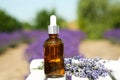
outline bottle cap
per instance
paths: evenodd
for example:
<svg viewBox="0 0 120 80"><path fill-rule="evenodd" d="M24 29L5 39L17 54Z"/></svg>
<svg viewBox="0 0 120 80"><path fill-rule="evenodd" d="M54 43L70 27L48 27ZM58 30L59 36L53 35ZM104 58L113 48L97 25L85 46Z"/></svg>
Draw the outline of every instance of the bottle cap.
<svg viewBox="0 0 120 80"><path fill-rule="evenodd" d="M48 33L51 34L58 34L59 32L59 28L56 23L56 16L55 15L51 15L50 18L50 25L48 27Z"/></svg>

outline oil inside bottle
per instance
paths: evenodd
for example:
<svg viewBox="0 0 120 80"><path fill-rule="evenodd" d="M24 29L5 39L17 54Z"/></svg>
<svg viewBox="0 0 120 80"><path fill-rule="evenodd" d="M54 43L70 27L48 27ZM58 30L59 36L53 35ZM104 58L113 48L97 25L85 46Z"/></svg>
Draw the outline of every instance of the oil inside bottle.
<svg viewBox="0 0 120 80"><path fill-rule="evenodd" d="M63 44L61 40L56 36L58 35L53 34L49 36L51 37L45 41L44 46L44 60L45 68L44 66L45 73L47 77L63 77L65 72L64 69L64 63L63 48Z"/></svg>

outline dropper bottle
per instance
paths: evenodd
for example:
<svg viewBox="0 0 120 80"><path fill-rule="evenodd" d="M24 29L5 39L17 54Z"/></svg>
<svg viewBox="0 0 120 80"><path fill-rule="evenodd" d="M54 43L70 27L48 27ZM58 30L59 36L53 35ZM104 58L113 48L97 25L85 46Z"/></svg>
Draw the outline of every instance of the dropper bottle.
<svg viewBox="0 0 120 80"><path fill-rule="evenodd" d="M58 39L59 28L56 23L56 16L54 15L53 14L50 18L50 25L48 27L48 31L49 37L44 43L44 70L46 77L50 78L55 77L55 78L58 77L63 77L65 73L64 66L64 55L63 51L64 52L63 48L64 46L62 41L59 37Z"/></svg>

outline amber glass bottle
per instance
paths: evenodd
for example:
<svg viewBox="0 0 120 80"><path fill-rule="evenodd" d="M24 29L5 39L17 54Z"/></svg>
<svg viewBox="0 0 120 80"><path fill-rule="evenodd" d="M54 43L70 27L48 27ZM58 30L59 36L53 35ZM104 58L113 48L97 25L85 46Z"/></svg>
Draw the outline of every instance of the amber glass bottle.
<svg viewBox="0 0 120 80"><path fill-rule="evenodd" d="M49 37L44 43L44 68L46 77L63 77L65 72L64 69L64 56L63 52L64 52L63 48L64 46L62 41L59 37L58 39L58 27L56 25L56 21L54 24L54 20L56 20L56 17L52 15L51 18L51 24L48 29ZM53 23L52 21L53 19Z"/></svg>

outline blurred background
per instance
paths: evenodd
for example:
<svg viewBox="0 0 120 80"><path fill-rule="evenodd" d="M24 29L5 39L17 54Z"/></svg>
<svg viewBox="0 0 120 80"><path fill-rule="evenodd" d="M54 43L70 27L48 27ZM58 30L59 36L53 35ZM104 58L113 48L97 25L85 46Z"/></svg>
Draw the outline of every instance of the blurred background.
<svg viewBox="0 0 120 80"><path fill-rule="evenodd" d="M116 60L120 58L120 4L120 0L11 0L0 0L0 80L25 80L25 79L29 73L29 65L30 61L34 59L43 58L44 54L43 53L43 45L44 41L48 38L47 28L49 24L49 19L50 15L54 15L53 14L57 16L57 23L60 27L60 32L59 37L63 40L64 44L64 51L65 57L72 57L78 55L82 57L92 58L95 57L100 57L104 59L111 59Z"/></svg>

